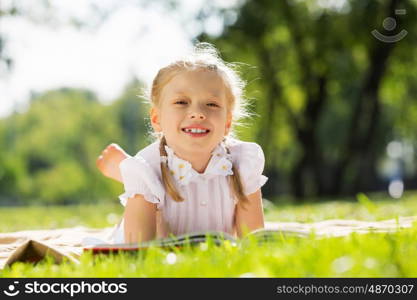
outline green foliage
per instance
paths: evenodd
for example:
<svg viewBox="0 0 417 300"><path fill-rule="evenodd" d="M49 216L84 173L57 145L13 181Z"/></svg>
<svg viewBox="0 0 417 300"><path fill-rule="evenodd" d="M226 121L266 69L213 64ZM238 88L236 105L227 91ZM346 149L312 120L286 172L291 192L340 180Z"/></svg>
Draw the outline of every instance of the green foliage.
<svg viewBox="0 0 417 300"><path fill-rule="evenodd" d="M360 192L357 196L358 202L362 204L362 205L366 207L366 208L370 213L374 212L377 208L377 207L365 194L361 193Z"/></svg>
<svg viewBox="0 0 417 300"><path fill-rule="evenodd" d="M253 119L253 126L243 134L246 139L259 141L265 151L267 164L267 173L273 181L279 182L268 196L283 190L291 190L300 197L309 196L332 196L345 193L352 195L369 190L374 182L382 183L384 179L377 166L385 157L386 144L394 139L416 143L415 119L416 113L416 69L415 38L417 33L415 19L411 17L417 10L416 1L355 0L334 2L302 0L298 1L284 0L280 1L263 0L259 1L244 1L238 9L234 8L237 18L235 23L227 26L220 37L212 37L202 34L199 39L211 42L218 46L227 61L242 61L253 65L247 92L250 99L255 99L254 108L261 117ZM394 13L394 4L407 10L406 16L397 18L398 28L408 30L407 37L396 43L389 45L374 38L371 33L375 28L390 36L393 32L383 32L382 23L385 18ZM416 179L416 169L406 175Z"/></svg>
<svg viewBox="0 0 417 300"><path fill-rule="evenodd" d="M202 244L196 248L169 251L153 248L143 253L135 255L114 255L93 257L87 253L81 257L80 265L65 263L58 266L50 262L44 262L37 265L18 263L0 272L0 277L157 277L415 277L417 265L415 261L409 259L417 254L414 242L417 237L417 227L412 229L402 230L395 234L353 234L347 237L335 238L317 239L313 236L304 239L291 237L272 244L257 245L256 241L239 246L234 246L227 243L220 247L212 245Z"/></svg>
<svg viewBox="0 0 417 300"><path fill-rule="evenodd" d="M354 197L341 199L323 200L316 200L312 199L307 204L294 205L293 199L286 197L277 197L274 202L277 206L277 209L269 211L266 215L266 220L271 221L278 220L288 222L296 221L297 222L315 222L327 219L348 219L355 220L376 221L390 219L394 219L400 216L413 216L417 215L417 198L415 192L406 192L401 199L394 199L390 198L384 193L379 193L371 194L369 197L363 194L359 194L357 199Z"/></svg>
<svg viewBox="0 0 417 300"><path fill-rule="evenodd" d="M401 1L401 7L407 10L406 16L398 18L398 28L405 28L409 33L403 40L389 45L376 40L370 32L374 29L382 30L382 22L392 11L393 0L351 0L347 1L291 0L261 0L257 1L241 1L238 7L228 9L218 8L209 2L201 18L215 14L225 17L225 29L219 37L211 37L204 34L197 39L212 42L220 51L225 61L242 62L240 72L248 84L246 93L253 117L237 128L237 136L245 140L258 142L263 147L266 158L265 174L270 178L263 191L269 199L279 194L291 192L300 198L315 196L353 195L386 185L381 166L387 159L385 148L390 141L397 140L409 145L404 177L409 182L417 182L417 169L414 162L416 158L417 94L417 53L414 49L417 33L416 18L417 6L415 1ZM92 92L86 90L63 88L34 96L26 112L16 113L0 122L0 204L17 204L38 203L61 204L114 199L121 190L121 185L106 179L97 172L95 160L106 145L112 142L119 143L129 154L134 154L150 142L147 124L148 109L139 98L141 83L135 80L128 84L122 94L110 105L103 105ZM14 13L5 11L6 16Z"/></svg>
<svg viewBox="0 0 417 300"><path fill-rule="evenodd" d="M15 114L0 121L0 140L2 145L8 145L0 149L0 204L64 204L82 202L91 202L104 199L112 202L122 191L122 186L103 177L96 168L95 161L105 146L113 142L117 143L134 155L145 143L146 130L144 117L147 111L128 86L125 93L110 105L102 105L90 91L65 88L46 92L33 98L27 111ZM135 87L139 86L139 82L134 82Z"/></svg>
<svg viewBox="0 0 417 300"><path fill-rule="evenodd" d="M117 200L112 203L101 203L60 206L53 205L43 206L36 205L23 207L0 207L0 232L7 232L34 229L49 229L64 228L76 226L83 226L95 228L101 228L117 224L122 217L123 207Z"/></svg>
<svg viewBox="0 0 417 300"><path fill-rule="evenodd" d="M313 234L304 238L285 236L273 243L260 244L255 240L236 245L227 242L219 247L208 243L192 248L165 250L154 248L136 255L105 255L93 257L87 252L82 255L79 265L68 263L56 265L49 261L44 261L36 265L19 263L0 271L0 277L183 277L416 277L417 263L409 258L416 256L417 224L412 228L399 230L395 233L352 234L346 237L332 238L318 238ZM284 198L277 199L277 206L269 208L266 216L269 221L295 222L310 222L336 218L364 220L374 220L389 219L399 216L417 215L417 193L410 193L403 199L392 200L376 195L370 196L376 208L372 213L361 203L347 200L313 204L289 205ZM0 227L6 231L28 229L65 227L77 225L96 227L105 227L115 224L121 212L120 205L90 205L92 206L49 207L44 211L40 208L0 208Z"/></svg>

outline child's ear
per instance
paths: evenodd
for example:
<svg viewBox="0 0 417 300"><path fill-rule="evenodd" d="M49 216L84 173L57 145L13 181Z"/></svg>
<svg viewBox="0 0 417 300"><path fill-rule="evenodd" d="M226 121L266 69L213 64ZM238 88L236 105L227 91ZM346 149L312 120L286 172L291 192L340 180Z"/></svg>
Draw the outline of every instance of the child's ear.
<svg viewBox="0 0 417 300"><path fill-rule="evenodd" d="M232 114L230 113L228 113L226 123L225 130L225 134L226 136L229 132L231 127L232 121Z"/></svg>
<svg viewBox="0 0 417 300"><path fill-rule="evenodd" d="M162 131L160 124L160 119L159 114L160 114L157 108L153 107L152 106L150 113L150 118L151 124L155 132L159 132Z"/></svg>

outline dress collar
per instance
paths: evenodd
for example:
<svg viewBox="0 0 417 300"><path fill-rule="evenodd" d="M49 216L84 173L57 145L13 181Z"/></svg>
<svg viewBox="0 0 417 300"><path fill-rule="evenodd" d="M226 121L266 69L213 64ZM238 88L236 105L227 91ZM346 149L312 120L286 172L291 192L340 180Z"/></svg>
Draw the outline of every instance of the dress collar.
<svg viewBox="0 0 417 300"><path fill-rule="evenodd" d="M197 181L200 179L204 180L212 178L216 176L227 176L233 174L232 167L232 159L230 154L228 154L225 146L222 141L211 153L211 157L207 166L204 173L199 173L193 169L191 163L176 156L173 150L165 144L165 149L167 153L167 160L169 169L171 174L180 185L184 186L193 181ZM162 161L166 158L161 157Z"/></svg>

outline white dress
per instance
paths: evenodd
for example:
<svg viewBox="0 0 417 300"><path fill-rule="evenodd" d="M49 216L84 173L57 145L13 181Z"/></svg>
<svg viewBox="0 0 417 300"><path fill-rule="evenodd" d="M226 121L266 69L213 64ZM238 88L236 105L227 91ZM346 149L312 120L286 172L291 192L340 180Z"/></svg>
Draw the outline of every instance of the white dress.
<svg viewBox="0 0 417 300"><path fill-rule="evenodd" d="M265 184L268 178L262 175L264 167L264 155L262 149L258 144L228 138L214 149L208 165L204 173L199 173L193 169L190 163L177 157L171 148L166 147L168 166L173 176L176 187L183 198L184 202L176 202L166 193L161 179L159 141L153 143L137 153L134 157L127 158L120 163L120 170L123 181L125 192L119 196L122 205L126 205L127 199L132 197L136 194L142 194L147 201L156 204L158 211L158 237L163 237L169 234L179 235L186 233L206 231L215 231L233 234L234 226L234 216L236 200L232 193L228 183L227 176L233 174L231 165L235 163L240 175L245 196L252 194ZM115 228L111 238L114 243L124 243L124 226L122 221ZM227 154L226 147L228 147L230 154Z"/></svg>

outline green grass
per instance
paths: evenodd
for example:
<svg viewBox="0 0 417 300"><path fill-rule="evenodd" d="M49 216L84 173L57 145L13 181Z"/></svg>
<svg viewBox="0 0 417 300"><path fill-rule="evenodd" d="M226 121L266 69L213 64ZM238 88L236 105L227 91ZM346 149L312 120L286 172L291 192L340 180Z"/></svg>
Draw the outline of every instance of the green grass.
<svg viewBox="0 0 417 300"><path fill-rule="evenodd" d="M374 221L390 219L394 219L398 216L417 216L417 192L408 192L400 199L393 199L381 193L372 194L369 198L365 195L360 195L354 198L335 201L316 201L303 204L295 205L287 199L276 199L278 205L274 205L267 211L266 220L270 221L293 222L316 222L329 219L348 219L368 221Z"/></svg>
<svg viewBox="0 0 417 300"><path fill-rule="evenodd" d="M24 230L47 229L63 228L67 227L82 226L100 228L111 226L117 224L123 213L123 208L119 203L111 204L84 205L62 206L42 206L20 207L0 207L0 232L8 232Z"/></svg>
<svg viewBox="0 0 417 300"><path fill-rule="evenodd" d="M18 263L0 272L0 277L417 277L417 260L411 258L417 257L417 223L413 228L400 230L395 233L352 234L346 237L332 238L318 238L313 235L304 238L290 237L283 237L277 242L260 245L255 241L234 245L227 243L220 247L207 243L197 247L171 251L153 248L135 255L128 254L120 255L93 257L87 253L82 256L79 265L68 263L57 265L47 260L34 266L30 264ZM266 217L267 221L310 222L338 218L364 220L375 220L388 219L404 216L417 215L417 193L408 193L400 200L391 200L378 194L367 197L359 197L359 201L346 200L342 201L320 202L298 205L290 205L283 199L276 205L266 205ZM78 225L94 227L106 227L116 223L123 209L116 205L37 208L0 208L0 225L1 231L41 228L54 228Z"/></svg>

